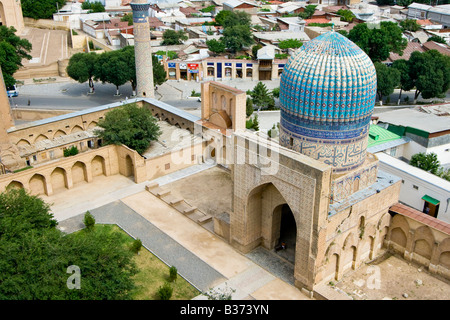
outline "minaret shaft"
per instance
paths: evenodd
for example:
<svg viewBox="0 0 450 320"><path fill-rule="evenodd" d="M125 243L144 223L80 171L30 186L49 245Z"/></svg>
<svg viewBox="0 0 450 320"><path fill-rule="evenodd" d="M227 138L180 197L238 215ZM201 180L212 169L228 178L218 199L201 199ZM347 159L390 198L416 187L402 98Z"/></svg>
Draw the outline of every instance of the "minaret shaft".
<svg viewBox="0 0 450 320"><path fill-rule="evenodd" d="M136 76L137 82L136 93L138 97L147 97L154 98L154 84L153 77L152 54L150 38L150 31L148 19L148 11L151 4L146 0L134 0L130 4L132 8L133 12L134 38L135 54Z"/></svg>

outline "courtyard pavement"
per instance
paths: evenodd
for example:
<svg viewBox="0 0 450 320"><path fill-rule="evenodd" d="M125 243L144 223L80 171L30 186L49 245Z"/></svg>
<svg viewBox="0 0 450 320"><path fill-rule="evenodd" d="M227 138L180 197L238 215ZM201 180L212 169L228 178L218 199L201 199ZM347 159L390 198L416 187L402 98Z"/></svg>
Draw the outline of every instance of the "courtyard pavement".
<svg viewBox="0 0 450 320"><path fill-rule="evenodd" d="M279 267L285 263L269 252L259 249L244 256L216 235L183 215L144 189L150 181L140 184L135 184L129 179L118 175L95 180L72 193L73 189L63 192L64 197L58 195L47 197L46 201L53 203L51 207L53 214L59 222L59 228L65 232L73 232L84 227L82 221L85 211L89 210L94 216L97 223L116 224L133 237L140 239L145 247L169 266L176 266L180 275L201 291L231 289L235 290L232 295L234 300L250 299L263 300L310 300L302 292L293 286L293 271L292 266ZM209 168L212 165L203 164L178 171L155 180L163 185ZM82 205L79 200L89 194L91 200ZM195 300L205 300L207 296L199 295Z"/></svg>

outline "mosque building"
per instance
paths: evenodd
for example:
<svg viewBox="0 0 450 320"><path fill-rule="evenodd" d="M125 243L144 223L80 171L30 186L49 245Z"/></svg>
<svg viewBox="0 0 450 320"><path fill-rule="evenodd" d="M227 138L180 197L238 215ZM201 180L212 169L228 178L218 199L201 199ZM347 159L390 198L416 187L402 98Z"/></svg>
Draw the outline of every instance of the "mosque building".
<svg viewBox="0 0 450 320"><path fill-rule="evenodd" d="M450 231L434 225L435 220L422 222L411 216L398 203L401 180L378 169L378 158L367 151L369 125L375 101L376 75L374 66L366 54L347 38L333 31L320 35L299 48L284 67L280 82L280 132L279 141L245 129L246 94L242 91L214 81L202 82L202 116L198 117L154 99L150 47L148 32L147 0L134 0L132 4L136 35L137 98L132 100L141 107L149 109L158 120L167 122L163 130L185 130L193 144L172 147L144 157L126 146L90 144L93 136L80 134L93 129L110 109L120 107L122 103L111 104L14 127L4 85L0 81L0 158L14 170L26 167L23 151L37 150L48 160L27 169L0 175L0 190L16 187L23 188L33 194L50 196L54 193L95 181L98 176L124 175L132 177L135 183L150 181L169 173L213 159L217 164L226 166L232 185L230 212L218 212L212 217L201 217L213 222L213 232L244 255L260 248L273 253L282 241L287 243L286 258L292 265L292 283L309 295L321 296L316 287L324 283L341 279L344 274L379 256L384 247L404 255L405 259L426 265L428 269L445 277L450 278ZM70 157L59 157L55 151L78 144L82 152ZM159 198L164 194L155 183L149 183L145 189ZM193 210L184 208L179 213L186 215ZM179 161L173 161L175 152Z"/></svg>

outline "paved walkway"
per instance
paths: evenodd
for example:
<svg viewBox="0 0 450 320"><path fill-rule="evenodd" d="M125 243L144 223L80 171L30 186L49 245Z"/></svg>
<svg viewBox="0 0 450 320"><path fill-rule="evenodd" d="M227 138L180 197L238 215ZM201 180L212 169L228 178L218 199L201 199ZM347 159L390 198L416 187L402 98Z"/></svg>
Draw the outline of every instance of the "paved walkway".
<svg viewBox="0 0 450 320"><path fill-rule="evenodd" d="M89 210L95 216L97 223L109 223L118 225L133 237L141 239L145 247L168 265L173 265L177 267L179 274L201 291L206 291L213 287L215 291L227 288L235 290L232 295L234 300L248 299L267 300L273 299L280 300L307 300L308 298L292 285L293 279L285 276L282 271L287 269L292 276L293 271L285 268L275 267L283 260L278 260L269 252L260 249L244 256L217 236L183 215L150 193L144 190L147 183L127 185L98 200L93 202L92 207L86 205L82 208L78 205L79 197L76 193L70 194L64 193L64 198L67 208L59 210L52 206L52 210L59 223L59 228L66 232L72 232L84 227L82 221L85 210ZM204 164L185 169L157 179L162 184L168 183L206 169L211 166ZM97 191L91 188L92 197L103 194L102 181L98 181ZM71 204L77 209L68 214ZM201 295L194 299L207 299ZM95 185L96 181L86 185Z"/></svg>

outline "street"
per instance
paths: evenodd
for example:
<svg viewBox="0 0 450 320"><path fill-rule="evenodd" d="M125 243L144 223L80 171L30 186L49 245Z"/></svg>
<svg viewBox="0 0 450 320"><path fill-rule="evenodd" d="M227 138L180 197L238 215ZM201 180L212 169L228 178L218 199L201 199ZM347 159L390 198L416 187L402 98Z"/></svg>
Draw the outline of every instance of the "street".
<svg viewBox="0 0 450 320"><path fill-rule="evenodd" d="M26 84L19 87L19 97L9 98L10 102L12 108L51 109L56 110L71 110L76 111L125 100L131 97L132 93L131 85L128 83L119 87L120 96L116 96L116 86L109 84L95 83L95 94L88 94L89 88L87 83L80 83L64 78L59 81L51 83L39 84ZM158 86L155 92L155 98L166 103L199 116L201 115L201 102L196 98L189 98L192 92L201 92L201 83L190 81L168 81ZM267 130L279 121L279 111L259 111L260 130ZM258 83L254 81L223 81L224 84L237 88L243 91L251 90ZM385 106L381 106L376 102L373 115L401 108L410 108L417 107L417 105ZM274 88L279 86L279 81L262 81L270 91ZM414 92L403 92L402 97L410 96L410 101L413 101ZM391 97L391 101L395 101L398 97L398 90ZM450 95L447 93L447 99L450 100ZM278 98L275 103L278 104Z"/></svg>

